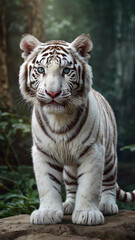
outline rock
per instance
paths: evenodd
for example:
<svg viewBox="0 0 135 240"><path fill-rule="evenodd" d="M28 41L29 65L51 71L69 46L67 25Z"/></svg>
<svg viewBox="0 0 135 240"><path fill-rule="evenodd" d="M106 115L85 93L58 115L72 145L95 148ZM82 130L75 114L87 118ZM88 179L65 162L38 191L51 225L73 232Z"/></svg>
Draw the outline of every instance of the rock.
<svg viewBox="0 0 135 240"><path fill-rule="evenodd" d="M64 216L63 222L61 224L53 225L31 225L29 221L29 215L21 215L0 219L0 240L70 240L110 240L135 240L135 211L121 210L118 215L109 216L105 217L105 224L97 226L86 226L76 225L72 224L71 220L71 216Z"/></svg>

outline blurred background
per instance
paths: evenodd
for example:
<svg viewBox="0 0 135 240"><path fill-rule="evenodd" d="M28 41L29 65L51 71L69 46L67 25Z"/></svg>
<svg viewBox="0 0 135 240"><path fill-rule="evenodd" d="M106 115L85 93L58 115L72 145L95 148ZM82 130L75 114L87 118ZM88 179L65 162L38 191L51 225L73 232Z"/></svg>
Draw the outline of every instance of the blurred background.
<svg viewBox="0 0 135 240"><path fill-rule="evenodd" d="M129 190L135 188L135 0L79 0L19 0L0 0L0 191L1 195L0 200L1 217L22 213L30 213L38 204L38 198L35 181L32 168L31 151L32 142L30 128L31 107L24 102L19 92L18 83L18 77L19 67L23 61L19 47L19 43L22 35L26 33L31 33L41 41L52 40L57 39L71 42L80 34L84 33L89 34L93 42L94 47L91 54L90 64L93 68L94 82L93 87L106 97L113 109L116 117L118 130L118 157L119 161L118 176L118 182L124 189ZM135 204L131 204L127 208L135 209ZM62 193L64 198L65 194L63 189ZM128 206L123 204L121 208Z"/></svg>

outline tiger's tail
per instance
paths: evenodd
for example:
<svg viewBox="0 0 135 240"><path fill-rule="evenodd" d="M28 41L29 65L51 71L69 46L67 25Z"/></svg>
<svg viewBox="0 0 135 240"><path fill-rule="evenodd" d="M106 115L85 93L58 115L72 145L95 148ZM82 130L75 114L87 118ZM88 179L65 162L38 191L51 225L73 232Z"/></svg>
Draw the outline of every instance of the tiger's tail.
<svg viewBox="0 0 135 240"><path fill-rule="evenodd" d="M127 192L121 189L117 183L116 184L116 193L117 199L123 202L134 202L135 200L135 190L131 191L132 192Z"/></svg>

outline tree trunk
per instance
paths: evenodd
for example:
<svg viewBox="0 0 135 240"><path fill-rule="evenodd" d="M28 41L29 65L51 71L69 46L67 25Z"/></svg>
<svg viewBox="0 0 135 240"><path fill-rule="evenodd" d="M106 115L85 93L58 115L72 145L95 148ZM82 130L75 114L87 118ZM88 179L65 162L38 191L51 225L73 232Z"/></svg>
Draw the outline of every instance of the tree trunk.
<svg viewBox="0 0 135 240"><path fill-rule="evenodd" d="M120 0L118 5L116 5L115 14L115 39L114 60L114 64L116 71L116 75L114 84L115 88L115 103L114 107L117 114L117 122L119 131L119 135L121 140L121 146L133 141L134 143L134 138L132 137L134 129L134 121L133 110L135 106L134 101L134 87L135 65L135 17L130 5L130 18L129 15L129 8L127 11L128 1L125 6ZM124 154L120 153L122 159L124 158Z"/></svg>
<svg viewBox="0 0 135 240"><path fill-rule="evenodd" d="M6 37L7 27L6 22L7 16L6 5L6 1L3 0L0 4L0 94L2 97L2 103L0 104L7 106L7 107L11 107L12 105L11 97L9 89L8 78L7 61L7 54L6 49L7 51Z"/></svg>
<svg viewBox="0 0 135 240"><path fill-rule="evenodd" d="M133 15L131 16L129 21L127 23L127 28L123 29L124 23L125 25L124 18L124 11L123 11L121 6L120 5L117 11L117 17L116 21L117 25L116 38L115 59L116 65L116 82L115 80L116 87L118 87L120 89L128 89L134 79L133 75L134 75L135 52L135 16ZM123 96L122 97L122 92L121 92L118 97L118 100L121 100Z"/></svg>
<svg viewBox="0 0 135 240"><path fill-rule="evenodd" d="M40 39L38 40L43 40L45 39L44 32L43 15L43 10L42 12L43 7L42 2L41 0L22 0L23 4L24 4L24 8L26 9L27 24L26 29L25 28L26 33L30 33L34 35L36 37Z"/></svg>

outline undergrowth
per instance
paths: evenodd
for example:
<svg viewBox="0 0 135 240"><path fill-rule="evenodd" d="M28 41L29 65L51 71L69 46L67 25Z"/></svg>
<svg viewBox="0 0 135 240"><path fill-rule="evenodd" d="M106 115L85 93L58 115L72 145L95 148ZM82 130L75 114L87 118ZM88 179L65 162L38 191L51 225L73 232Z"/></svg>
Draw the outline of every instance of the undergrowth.
<svg viewBox="0 0 135 240"><path fill-rule="evenodd" d="M24 213L26 214L30 214L33 210L37 208L39 204L38 196L35 179L33 175L32 168L33 167L24 167L26 166L19 167L15 170L9 170L8 167L4 166L0 168L0 193L1 191L0 200L0 217L4 217L11 216Z"/></svg>

